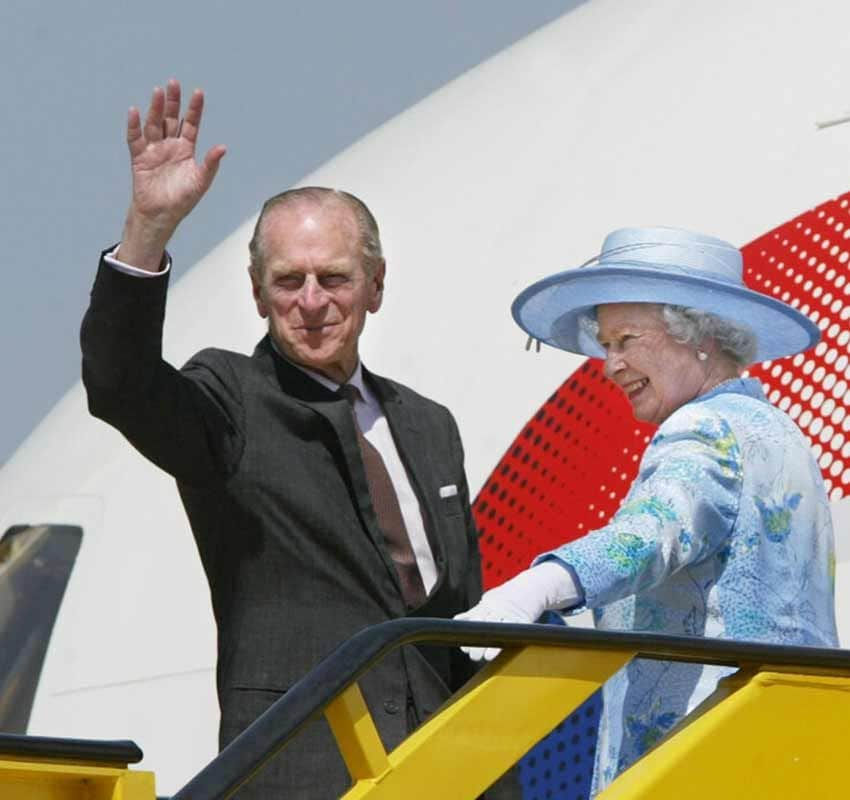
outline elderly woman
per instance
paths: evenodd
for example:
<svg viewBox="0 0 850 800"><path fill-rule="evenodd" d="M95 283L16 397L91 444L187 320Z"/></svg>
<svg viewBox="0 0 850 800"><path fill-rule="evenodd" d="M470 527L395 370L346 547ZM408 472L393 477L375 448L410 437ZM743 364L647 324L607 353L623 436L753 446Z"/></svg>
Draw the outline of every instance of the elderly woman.
<svg viewBox="0 0 850 800"><path fill-rule="evenodd" d="M561 349L605 359L606 374L626 393L636 418L660 426L641 460L638 476L619 510L607 525L538 558L530 569L485 594L479 604L458 618L531 623L549 610L593 609L597 629L643 631L800 645L837 646L833 598L833 539L829 506L819 469L801 432L785 414L767 401L757 380L739 377L746 364L788 355L810 347L818 340L818 328L788 305L743 287L741 254L735 247L714 238L667 228L617 230L606 238L601 255L581 268L552 276L527 288L513 304L514 318L533 337ZM675 723L709 695L728 668L637 659L606 684L594 783L596 792L653 746ZM491 657L498 651L471 649L472 658Z"/></svg>

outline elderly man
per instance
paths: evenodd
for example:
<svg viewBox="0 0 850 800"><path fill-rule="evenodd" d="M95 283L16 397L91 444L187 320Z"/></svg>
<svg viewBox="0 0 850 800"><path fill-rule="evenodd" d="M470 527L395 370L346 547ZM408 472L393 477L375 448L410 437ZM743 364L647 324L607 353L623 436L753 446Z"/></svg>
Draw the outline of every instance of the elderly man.
<svg viewBox="0 0 850 800"><path fill-rule="evenodd" d="M365 205L348 193L319 188L295 189L272 198L264 205L251 244L250 276L258 313L268 321L268 332L250 356L214 349L202 351L179 371L161 359L161 335L170 260L164 248L177 227L210 186L226 149L214 146L199 165L193 154L203 109L203 93L195 91L181 122L179 83L170 80L165 90L155 90L143 125L138 110L130 110L127 130L133 179L132 199L121 244L103 254L82 331L83 371L91 412L118 428L141 453L176 478L208 579L218 628L218 691L222 714L220 740L224 746L336 646L361 628L407 614L447 617L477 602L480 595L480 566L458 432L449 411L404 386L366 371L359 359L358 342L367 314L380 310L386 270L375 221ZM471 667L463 654L411 647L388 657L360 683L386 745L392 748L468 677ZM243 796L336 797L344 791L349 779L324 722L315 724L243 790Z"/></svg>

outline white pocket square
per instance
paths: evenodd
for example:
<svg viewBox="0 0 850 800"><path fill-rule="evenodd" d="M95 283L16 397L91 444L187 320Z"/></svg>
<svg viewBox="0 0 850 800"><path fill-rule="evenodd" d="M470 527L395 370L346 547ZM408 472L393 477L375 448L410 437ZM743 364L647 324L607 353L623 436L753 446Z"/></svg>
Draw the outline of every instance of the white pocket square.
<svg viewBox="0 0 850 800"><path fill-rule="evenodd" d="M454 496L458 494L457 488L455 484L451 484L440 487L439 494L441 498L446 498Z"/></svg>

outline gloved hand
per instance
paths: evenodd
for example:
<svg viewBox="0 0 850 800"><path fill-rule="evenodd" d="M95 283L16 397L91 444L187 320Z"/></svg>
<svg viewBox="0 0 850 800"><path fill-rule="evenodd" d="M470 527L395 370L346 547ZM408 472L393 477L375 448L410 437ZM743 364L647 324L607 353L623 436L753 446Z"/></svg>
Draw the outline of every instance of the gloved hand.
<svg viewBox="0 0 850 800"><path fill-rule="evenodd" d="M484 593L478 604L469 610L453 616L457 620L488 622L533 623L547 610L568 608L578 603L581 596L568 570L554 561L547 561L525 570L503 584ZM463 646L462 650L474 661L491 660L501 651L499 647Z"/></svg>

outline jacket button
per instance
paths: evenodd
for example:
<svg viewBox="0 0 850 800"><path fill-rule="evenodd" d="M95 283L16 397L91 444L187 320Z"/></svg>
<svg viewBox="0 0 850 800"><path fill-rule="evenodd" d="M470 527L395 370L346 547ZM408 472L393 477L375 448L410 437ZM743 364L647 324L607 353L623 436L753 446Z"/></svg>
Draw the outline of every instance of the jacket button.
<svg viewBox="0 0 850 800"><path fill-rule="evenodd" d="M384 709L386 713L393 715L398 713L400 709L398 704L394 700L389 700L384 702Z"/></svg>

